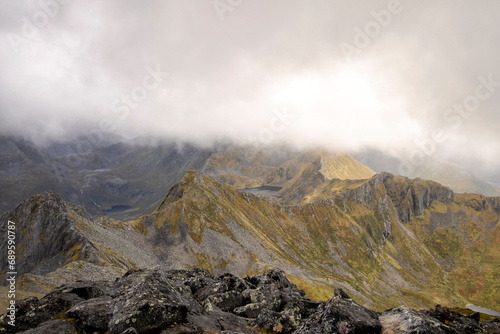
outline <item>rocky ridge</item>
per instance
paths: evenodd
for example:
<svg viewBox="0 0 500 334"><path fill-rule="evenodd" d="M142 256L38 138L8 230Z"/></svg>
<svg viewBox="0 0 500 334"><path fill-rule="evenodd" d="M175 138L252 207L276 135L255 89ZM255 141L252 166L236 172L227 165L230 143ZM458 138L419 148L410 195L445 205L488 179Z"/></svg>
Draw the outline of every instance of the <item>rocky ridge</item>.
<svg viewBox="0 0 500 334"><path fill-rule="evenodd" d="M79 281L59 287L40 299L33 297L17 302L15 319L9 318L8 313L0 316L0 333L24 333L29 334L64 333L108 333L112 334L153 333L306 333L316 334L329 333L408 333L412 334L461 333L500 333L500 320L480 321L478 313L464 316L438 305L434 309L417 311L404 307L393 308L384 312L375 312L356 303L341 289L336 289L333 296L326 302L313 301L306 297L304 292L289 281L282 270L272 269L264 273L240 278L228 273L215 278L208 270L196 269L164 271L160 269L140 270L134 269L113 281ZM14 319L15 327L8 324Z"/></svg>
<svg viewBox="0 0 500 334"><path fill-rule="evenodd" d="M499 245L496 241L500 236L500 202L498 198L455 194L447 188L434 182L382 173L365 180L345 180L320 178L319 185L304 189L303 194L310 194L309 200L302 204L288 204L284 198L272 200L243 192L195 171L190 171L173 187L153 213L132 221L122 222L108 218L93 219L83 208L64 202L53 191L34 196L0 218L0 230L5 232L7 219L17 223L19 268L23 268L18 279L19 289L45 293L60 285L80 279L102 280L115 278L134 267L148 268L159 266L165 270L203 267L215 275L231 272L238 276L251 275L273 267L283 269L293 282L305 290L310 298L321 300L331 296L335 287L341 287L363 305L380 310L402 304L413 307L428 307L437 303L455 306L471 303L495 309L498 305Z"/></svg>

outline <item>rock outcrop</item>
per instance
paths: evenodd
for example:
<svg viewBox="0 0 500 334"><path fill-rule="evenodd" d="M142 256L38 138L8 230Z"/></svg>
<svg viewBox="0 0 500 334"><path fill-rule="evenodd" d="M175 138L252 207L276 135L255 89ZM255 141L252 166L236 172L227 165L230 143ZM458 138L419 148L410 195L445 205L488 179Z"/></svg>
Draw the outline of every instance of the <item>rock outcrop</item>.
<svg viewBox="0 0 500 334"><path fill-rule="evenodd" d="M8 324L11 319L5 314L0 317L0 333L108 333L112 334L131 333L282 333L352 333L496 333L500 328L500 321L480 322L476 315L465 317L438 305L434 310L416 311L402 306L379 314L356 303L342 289L337 289L333 297L325 302L317 302L305 297L305 293L292 284L281 270L272 269L264 273L241 278L228 273L215 278L208 271L201 269L163 271L159 269L145 270L131 270L117 280L96 282L78 281L56 289L40 299L32 297L16 303L15 327Z"/></svg>
<svg viewBox="0 0 500 334"><path fill-rule="evenodd" d="M78 227L78 222L92 221L92 217L81 207L64 202L56 193L50 191L34 196L18 205L16 209L1 216L2 225L0 229L6 236L6 221L11 220L16 223L16 227L17 269L17 274L21 275L29 272L43 275L60 267L70 261L86 260L96 256L95 250ZM0 268L7 268L7 257L3 255L0 259ZM4 250L5 244L0 248Z"/></svg>

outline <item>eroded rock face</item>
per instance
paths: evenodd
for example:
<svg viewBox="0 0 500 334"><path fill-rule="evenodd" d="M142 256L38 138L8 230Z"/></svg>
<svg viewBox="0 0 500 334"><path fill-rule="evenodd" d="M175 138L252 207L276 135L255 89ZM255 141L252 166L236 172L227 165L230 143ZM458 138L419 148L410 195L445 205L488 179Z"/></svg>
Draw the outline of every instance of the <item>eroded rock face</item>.
<svg viewBox="0 0 500 334"><path fill-rule="evenodd" d="M404 307L391 309L381 314L359 305L340 289L336 289L333 297L326 302L313 301L287 279L283 271L272 269L265 273L241 278L227 273L215 279L208 271L200 269L163 271L159 269L130 271L116 281L87 282L79 281L56 289L41 299L33 297L17 302L16 327L8 325L9 318L4 315L0 316L0 333L15 333L20 332L33 334L70 333L108 333L112 334L167 333L307 333L313 334L330 333L416 333L497 333L500 328L500 323L495 321L480 323L477 315L465 317L438 305L434 310L417 311Z"/></svg>

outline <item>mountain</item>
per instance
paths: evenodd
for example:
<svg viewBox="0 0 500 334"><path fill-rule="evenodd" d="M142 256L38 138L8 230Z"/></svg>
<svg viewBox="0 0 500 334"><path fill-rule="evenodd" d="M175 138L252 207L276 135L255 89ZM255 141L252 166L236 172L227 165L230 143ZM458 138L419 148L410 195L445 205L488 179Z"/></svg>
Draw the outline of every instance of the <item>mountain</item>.
<svg viewBox="0 0 500 334"><path fill-rule="evenodd" d="M492 183L477 177L465 167L431 156L426 157L417 165L411 165L410 163L399 158L374 149L367 149L353 154L353 156L362 163L368 166L378 173L385 171L395 174L400 174L412 178L421 178L435 181L447 186L457 193L475 193L482 194L486 196L500 196L500 188ZM493 180L500 180L496 178Z"/></svg>
<svg viewBox="0 0 500 334"><path fill-rule="evenodd" d="M315 173L320 172L326 179L364 179L369 178L375 174L372 170L354 159L349 155L336 153L322 149L315 149L304 151L297 150L286 146L260 147L227 145L216 148L215 152L208 158L201 172L206 175L239 189L263 186L273 186L282 187L298 178L302 178L305 172Z"/></svg>
<svg viewBox="0 0 500 334"><path fill-rule="evenodd" d="M114 136L91 142L86 138L78 138L72 141L60 142L38 145L23 139L11 137L0 137L0 187L11 191L0 192L0 214L8 210L30 196L50 190L55 191L66 201L81 205L94 217L105 215L120 220L134 219L151 212L160 203L170 187L180 180L189 169L195 169L237 188L248 188L266 185L281 185L309 163L321 164L325 176L332 178L369 178L375 173L349 156L318 150L304 152L285 146L259 148L220 143L205 148L185 143L143 137L127 140Z"/></svg>
<svg viewBox="0 0 500 334"><path fill-rule="evenodd" d="M114 279L133 267L138 266L150 268L159 265L157 258L150 255L155 251L146 244L143 237L144 227L133 223L121 222L105 217L95 220L81 207L63 201L57 194L49 191L32 197L18 205L15 209L2 215L0 230L3 235L7 235L7 221L13 221L16 227L16 270L18 277L16 284L19 293L30 291L37 293L44 293L66 282L71 282L81 279L95 280ZM7 268L7 258L3 257L0 261L1 268ZM4 281L6 273L0 271L0 278ZM6 251L7 242L0 248Z"/></svg>
<svg viewBox="0 0 500 334"><path fill-rule="evenodd" d="M168 194L152 213L127 222L120 222L106 217L94 220L83 208L66 203L52 192L34 196L0 218L3 233L8 219L19 225L20 268L19 289L44 293L58 285L89 277L108 279L116 277L133 267L146 268L159 265L165 270L201 267L218 276L228 271L239 276L250 275L271 268L279 268L285 271L292 282L304 290L310 299L328 299L336 287L342 287L360 304L380 310L402 304L415 307L429 307L437 303L458 306L470 303L498 309L500 254L500 199L470 194L454 194L450 189L435 182L381 173L367 179L355 180L327 179L323 173L321 159L305 159L307 168L297 168L301 172L283 184L283 189L272 195L255 195L236 188L192 169L169 190ZM291 180L298 188L285 186ZM306 196L307 200L298 200L298 195ZM303 188L297 182L303 176ZM3 242L0 252L5 251Z"/></svg>
<svg viewBox="0 0 500 334"><path fill-rule="evenodd" d="M112 136L101 140L97 146L85 139L41 145L37 145L27 140L10 137L0 137L0 187L8 191L0 191L0 213L5 212L30 196L50 190L55 191L66 201L81 205L93 216L107 215L119 219L136 218L153 210L162 199L169 188L183 176L188 169L201 169L209 154L207 150L190 145L183 145L172 142L140 138L128 141Z"/></svg>

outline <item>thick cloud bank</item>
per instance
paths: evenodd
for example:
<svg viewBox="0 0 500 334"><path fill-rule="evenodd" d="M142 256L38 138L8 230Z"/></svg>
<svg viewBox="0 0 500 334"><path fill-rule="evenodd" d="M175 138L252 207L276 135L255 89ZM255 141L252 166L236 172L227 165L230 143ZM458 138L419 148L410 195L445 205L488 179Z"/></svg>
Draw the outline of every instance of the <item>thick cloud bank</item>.
<svg viewBox="0 0 500 334"><path fill-rule="evenodd" d="M143 134L160 135L203 142L223 138L246 142L266 143L283 140L299 145L324 144L335 148L354 150L367 145L393 152L403 152L408 159L418 159L420 155L438 154L459 161L464 158L497 168L500 143L500 26L498 1L396 1L323 1L205 0L161 1L28 0L4 2L0 14L0 133L21 134L41 141L79 135L84 131L121 134L130 137Z"/></svg>

